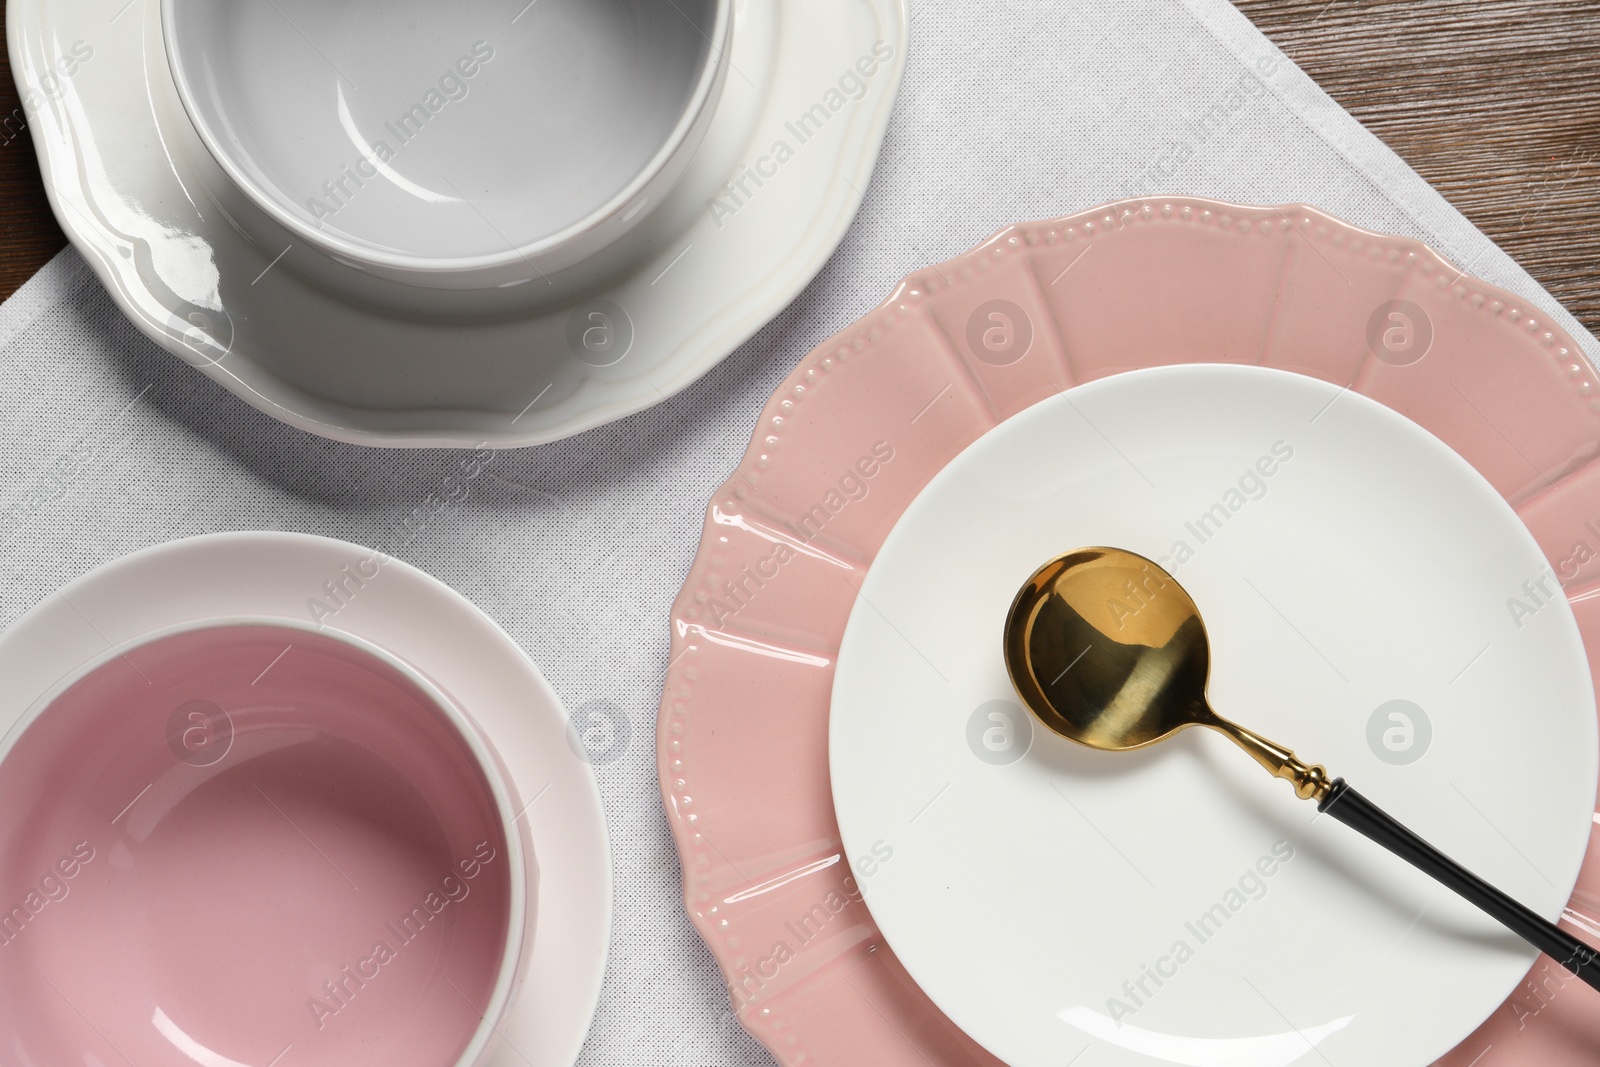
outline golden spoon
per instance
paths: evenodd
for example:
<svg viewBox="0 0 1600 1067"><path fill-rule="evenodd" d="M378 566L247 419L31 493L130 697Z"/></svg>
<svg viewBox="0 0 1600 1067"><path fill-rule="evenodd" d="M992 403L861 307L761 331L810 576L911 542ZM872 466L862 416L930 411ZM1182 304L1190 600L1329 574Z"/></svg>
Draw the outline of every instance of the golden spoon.
<svg viewBox="0 0 1600 1067"><path fill-rule="evenodd" d="M1152 745L1192 726L1204 726L1226 735L1275 776L1289 781L1299 798L1318 802L1318 808L1390 850L1464 897L1591 985L1600 990L1600 954L1449 859L1320 765L1303 763L1293 752L1217 715L1206 700L1210 649L1199 610L1182 586L1156 563L1128 551L1101 547L1081 549L1056 558L1037 570L1015 597L1004 631L1004 655L1013 684L1029 710L1051 730L1083 745L1106 751L1125 751Z"/></svg>

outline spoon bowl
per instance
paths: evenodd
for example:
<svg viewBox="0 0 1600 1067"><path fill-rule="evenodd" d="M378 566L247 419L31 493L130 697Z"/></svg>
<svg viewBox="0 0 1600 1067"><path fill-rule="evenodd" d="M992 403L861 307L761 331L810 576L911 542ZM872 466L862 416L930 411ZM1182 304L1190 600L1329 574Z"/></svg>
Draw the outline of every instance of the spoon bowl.
<svg viewBox="0 0 1600 1067"><path fill-rule="evenodd" d="M1122 549L1094 547L1076 550L1053 559L1035 572L1014 599L1005 627L1004 654L1013 683L1030 711L1051 730L1083 745L1105 751L1127 751L1157 743L1188 727L1205 726L1227 735L1274 775L1289 780L1301 798L1322 800L1331 784L1324 767L1302 763L1293 753L1215 714L1206 698L1210 660L1208 638L1197 606L1176 579L1148 558Z"/></svg>
<svg viewBox="0 0 1600 1067"><path fill-rule="evenodd" d="M1209 665L1209 648L1198 610L1182 587L1146 558L1112 549L1090 548L1056 558L1036 572L1014 600L1006 632L1005 653L1008 668L1031 711L1056 732L1096 749L1118 751L1142 748L1214 717L1203 696Z"/></svg>

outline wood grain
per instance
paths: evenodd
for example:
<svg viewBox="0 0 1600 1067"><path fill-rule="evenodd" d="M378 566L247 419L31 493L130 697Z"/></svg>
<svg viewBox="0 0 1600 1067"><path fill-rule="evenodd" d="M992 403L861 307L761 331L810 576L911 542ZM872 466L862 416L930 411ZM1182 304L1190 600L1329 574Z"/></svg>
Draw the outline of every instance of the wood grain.
<svg viewBox="0 0 1600 1067"><path fill-rule="evenodd" d="M0 301L9 296L67 242L49 207L41 180L36 157L6 51L0 48Z"/></svg>
<svg viewBox="0 0 1600 1067"><path fill-rule="evenodd" d="M1336 99L1406 160L1570 309L1590 330L1600 332L1600 104L1600 2L1585 0L1235 0L1238 7ZM50 214L6 57L0 50L0 300L9 295L66 242Z"/></svg>
<svg viewBox="0 0 1600 1067"><path fill-rule="evenodd" d="M1235 0L1236 5L1333 97L1393 149L1568 308L1590 331L1600 333L1600 86L1600 4L1592 0Z"/></svg>

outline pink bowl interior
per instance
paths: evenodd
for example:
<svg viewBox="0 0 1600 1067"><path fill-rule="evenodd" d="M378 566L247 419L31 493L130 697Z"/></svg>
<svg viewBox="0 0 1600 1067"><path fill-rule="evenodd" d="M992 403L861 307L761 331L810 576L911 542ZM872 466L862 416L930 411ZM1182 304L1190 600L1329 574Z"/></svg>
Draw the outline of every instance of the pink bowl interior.
<svg viewBox="0 0 1600 1067"><path fill-rule="evenodd" d="M480 1027L507 953L511 908L510 859L494 792L461 732L427 691L386 661L342 640L291 628L238 624L164 636L111 658L62 691L22 732L0 765L0 1048L17 1064L76 1064L443 1067L456 1064Z"/></svg>

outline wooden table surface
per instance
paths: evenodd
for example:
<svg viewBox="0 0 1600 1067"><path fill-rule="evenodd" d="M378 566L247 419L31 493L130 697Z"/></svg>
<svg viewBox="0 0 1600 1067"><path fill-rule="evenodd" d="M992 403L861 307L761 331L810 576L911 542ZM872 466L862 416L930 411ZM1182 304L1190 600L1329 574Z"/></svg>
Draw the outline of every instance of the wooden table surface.
<svg viewBox="0 0 1600 1067"><path fill-rule="evenodd" d="M1329 92L1565 304L1591 331L1600 332L1600 91L1600 1L1578 0L1236 0L1237 6ZM0 51L0 300L9 295L66 242L48 208L6 56Z"/></svg>

